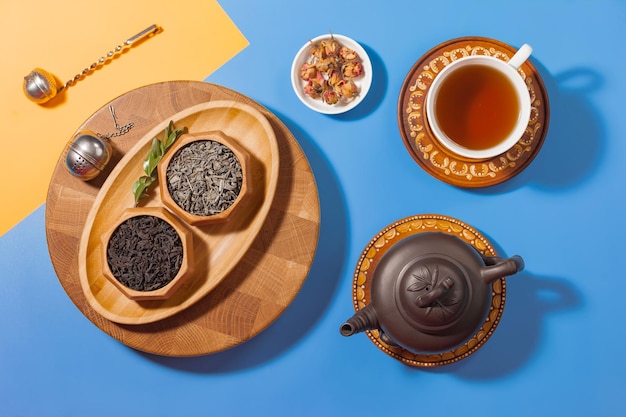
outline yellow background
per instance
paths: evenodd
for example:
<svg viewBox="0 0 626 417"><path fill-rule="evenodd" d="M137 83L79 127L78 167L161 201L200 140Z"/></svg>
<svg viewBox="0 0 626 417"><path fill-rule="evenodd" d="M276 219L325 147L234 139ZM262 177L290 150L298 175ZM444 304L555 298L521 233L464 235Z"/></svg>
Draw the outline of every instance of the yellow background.
<svg viewBox="0 0 626 417"><path fill-rule="evenodd" d="M249 44L216 1L179 0L174 2L161 0L109 0L102 2L90 2L66 0L50 1L41 0L21 1L0 0L0 37L3 47L0 71L0 124L1 128L0 147L0 236L45 202L48 185L54 168L72 134L89 116L112 99L132 89L156 82L176 80L202 80ZM23 77L36 67L49 71L64 83L123 42L153 24L159 24L161 32L124 53L70 87L53 101L42 106L29 101L22 92Z"/></svg>

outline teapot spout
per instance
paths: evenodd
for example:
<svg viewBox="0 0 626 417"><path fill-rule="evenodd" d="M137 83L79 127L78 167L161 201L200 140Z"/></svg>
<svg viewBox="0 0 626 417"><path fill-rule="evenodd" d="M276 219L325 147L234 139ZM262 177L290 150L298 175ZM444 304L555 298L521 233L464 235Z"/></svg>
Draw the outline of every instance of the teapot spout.
<svg viewBox="0 0 626 417"><path fill-rule="evenodd" d="M484 258L488 266L482 267L481 274L484 284L490 284L496 281L497 279L517 273L523 270L525 266L523 259L519 255L515 255L508 259L502 259L494 257L490 258Z"/></svg>
<svg viewBox="0 0 626 417"><path fill-rule="evenodd" d="M345 337L367 330L377 329L379 326L377 316L372 304L369 304L358 311L349 319L340 326L340 333Z"/></svg>

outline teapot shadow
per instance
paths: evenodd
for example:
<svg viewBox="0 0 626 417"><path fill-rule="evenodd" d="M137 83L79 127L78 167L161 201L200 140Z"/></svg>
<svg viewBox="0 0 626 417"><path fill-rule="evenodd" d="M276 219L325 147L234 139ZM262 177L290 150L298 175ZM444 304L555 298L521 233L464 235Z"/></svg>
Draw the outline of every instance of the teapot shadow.
<svg viewBox="0 0 626 417"><path fill-rule="evenodd" d="M533 64L541 76L548 94L549 106L549 116L548 131L542 147L535 158L526 169L508 181L488 188L472 190L472 191L485 194L497 194L515 189L527 184L548 190L562 189L576 186L601 165L606 141L602 120L598 111L590 103L589 96L603 87L604 81L598 72L590 68L573 68L559 74L554 75L534 60Z"/></svg>
<svg viewBox="0 0 626 417"><path fill-rule="evenodd" d="M160 356L138 351L145 358L166 367L194 373L226 373L254 367L267 362L287 351L299 340L307 335L324 314L332 300L337 289L346 258L347 244L347 212L345 200L334 172L309 135L283 116L272 111L287 126L302 148L313 171L318 189L321 215L324 220L320 226L317 250L306 280L290 306L265 330L251 339L230 349L209 355L192 357L174 357Z"/></svg>
<svg viewBox="0 0 626 417"><path fill-rule="evenodd" d="M566 279L558 277L543 277L527 273L522 273L507 280L507 298L502 321L489 341L471 357L452 365L443 372L449 372L466 379L485 380L503 377L523 367L537 349L540 339L551 337L542 331L542 322L546 316L580 308L582 304L581 296Z"/></svg>
<svg viewBox="0 0 626 417"><path fill-rule="evenodd" d="M426 368L430 372L454 374L464 379L483 380L501 378L522 368L538 348L541 339L549 337L542 330L542 323L547 316L580 309L584 302L582 295L567 278L542 276L534 274L527 269L517 274L506 278L506 297L505 306L501 321L492 336L481 348L468 358L453 364L438 368ZM497 254L501 256L506 253L494 243ZM490 241L495 241L487 236Z"/></svg>

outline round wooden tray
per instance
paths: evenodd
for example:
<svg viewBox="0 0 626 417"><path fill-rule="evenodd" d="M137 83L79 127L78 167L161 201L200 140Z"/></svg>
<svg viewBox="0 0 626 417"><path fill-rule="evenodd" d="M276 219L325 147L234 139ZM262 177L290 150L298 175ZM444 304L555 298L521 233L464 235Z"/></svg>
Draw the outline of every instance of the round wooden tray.
<svg viewBox="0 0 626 417"><path fill-rule="evenodd" d="M514 177L529 165L540 150L548 130L549 114L549 105L547 93L540 75L529 60L522 65L519 72L525 81L531 97L531 117L526 131L514 147L505 153L489 159L481 160L470 160L455 154L446 148L434 137L426 120L425 109L425 100L428 89L440 70L453 60L468 55L489 55L507 61L517 50L504 43L492 39L479 37L464 37L448 41L437 46L426 53L414 64L404 81L398 101L398 120L400 132L407 150L417 163L432 176L442 181L459 187L474 188L493 186Z"/></svg>
<svg viewBox="0 0 626 417"><path fill-rule="evenodd" d="M440 232L459 237L484 255L489 256L497 256L496 251L486 238L477 231L459 220L446 216L430 214L422 214L402 219L388 226L378 233L369 243L363 251L355 270L353 282L353 301L355 310L358 311L370 303L371 276L381 258L390 247L406 237L425 232ZM503 312L506 295L506 282L504 277L496 281L492 285L491 303L489 312L481 328L467 341L462 345L448 352L433 354L415 354L402 348L389 346L380 339L378 330L366 331L367 335L376 346L388 355L409 365L419 367L431 367L440 366L456 362L467 357L477 351L490 337L499 323Z"/></svg>
<svg viewBox="0 0 626 417"><path fill-rule="evenodd" d="M112 139L115 155L107 171L91 182L83 182L70 175L65 168L64 155L60 157L51 180L46 203L46 233L51 260L61 284L70 298L82 313L100 329L126 345L150 353L171 356L193 356L213 353L233 347L257 335L279 317L296 296L306 278L315 254L319 233L320 214L319 199L313 174L306 158L294 137L278 118L256 102L232 90L209 83L189 81L176 81L155 84L133 90L113 100L93 114L77 131L87 129L100 133L114 131L109 105L113 105L119 124L134 122L135 126L125 135ZM116 323L105 318L90 306L81 287L79 271L79 248L88 215L108 174L131 148L157 125L187 108L213 100L230 100L251 105L265 116L274 130L279 151L279 175L274 199L264 224L245 255L224 280L207 295L192 305L172 316L152 323L127 325Z"/></svg>

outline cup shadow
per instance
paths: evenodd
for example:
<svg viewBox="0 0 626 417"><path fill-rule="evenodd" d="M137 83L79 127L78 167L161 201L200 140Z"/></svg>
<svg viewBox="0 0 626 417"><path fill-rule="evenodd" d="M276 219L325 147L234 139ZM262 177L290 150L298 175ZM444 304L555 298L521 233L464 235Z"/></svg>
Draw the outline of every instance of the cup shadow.
<svg viewBox="0 0 626 417"><path fill-rule="evenodd" d="M344 198L337 179L329 164L308 134L282 115L270 109L288 128L301 146L313 172L318 189L322 221L320 227L317 249L310 271L300 291L291 304L275 322L262 332L246 342L227 350L209 355L190 357L165 357L137 351L145 358L164 366L188 372L199 373L226 373L254 367L270 361L288 350L309 333L327 309L337 290L347 257L347 210Z"/></svg>
<svg viewBox="0 0 626 417"><path fill-rule="evenodd" d="M461 378L473 380L487 380L500 378L513 373L521 368L533 355L539 346L541 339L551 337L542 330L542 322L550 315L561 314L582 308L585 301L580 292L572 285L571 281L563 277L541 276L526 270L506 279L506 297L505 306L501 321L492 336L482 348L466 359L450 365L438 368L425 368L429 372L453 374ZM494 245L501 256L506 256L504 251Z"/></svg>
<svg viewBox="0 0 626 417"><path fill-rule="evenodd" d="M600 74L593 69L584 67L572 68L559 74L554 75L534 59L533 64L544 82L549 102L549 116L548 132L542 146L534 160L520 173L508 181L488 188L471 190L471 191L484 194L497 194L510 191L524 185L531 185L541 189L552 190L564 189L578 185L600 166L605 150L606 136L600 114L590 103L589 96L603 87L604 81Z"/></svg>

